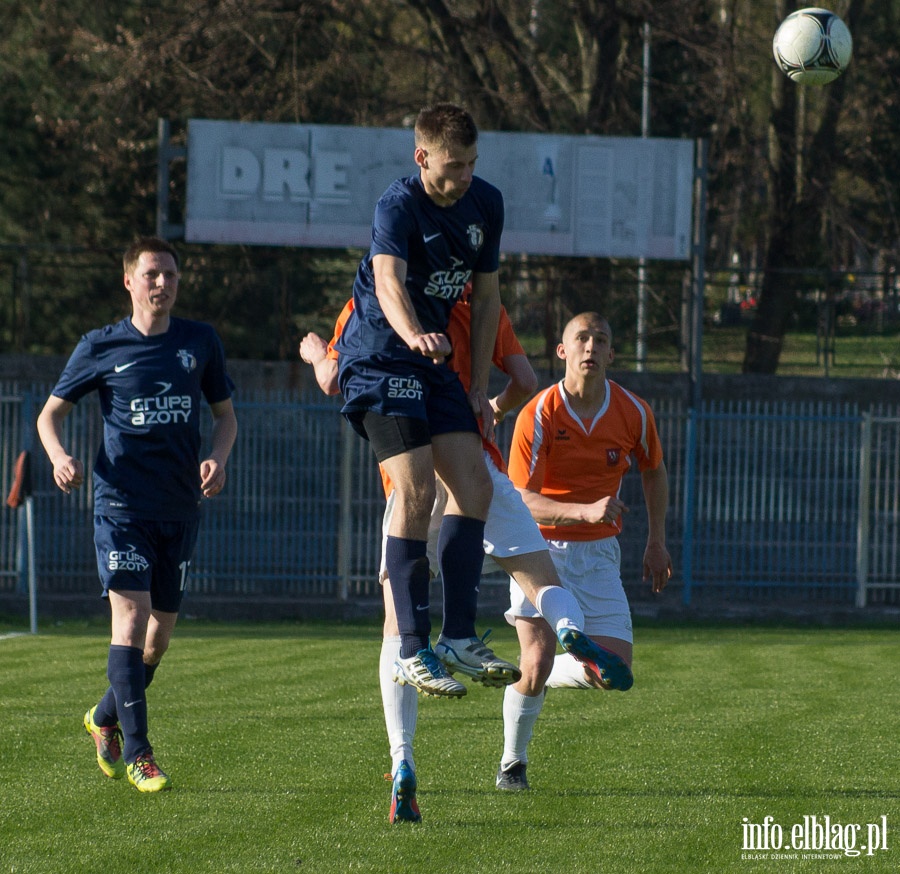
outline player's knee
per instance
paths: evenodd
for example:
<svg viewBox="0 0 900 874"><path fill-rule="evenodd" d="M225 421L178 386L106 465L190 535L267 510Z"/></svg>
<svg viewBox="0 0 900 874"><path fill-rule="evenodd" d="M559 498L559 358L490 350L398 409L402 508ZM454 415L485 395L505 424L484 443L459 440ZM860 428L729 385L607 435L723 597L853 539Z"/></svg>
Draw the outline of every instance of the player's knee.
<svg viewBox="0 0 900 874"><path fill-rule="evenodd" d="M486 514L489 508L493 498L493 484L489 475L486 470L484 475L478 483L478 498L481 500L484 513Z"/></svg>
<svg viewBox="0 0 900 874"><path fill-rule="evenodd" d="M554 650L539 644L533 644L522 649L519 665L523 677L517 687L524 695L536 695L543 689L552 670L554 661Z"/></svg>
<svg viewBox="0 0 900 874"><path fill-rule="evenodd" d="M396 493L396 500L394 512L404 517L423 518L429 518L435 501L436 490L434 482L426 481L413 488L397 488Z"/></svg>
<svg viewBox="0 0 900 874"><path fill-rule="evenodd" d="M145 646L143 657L145 664L154 666L158 665L168 648L168 643L155 642L153 643L148 642Z"/></svg>
<svg viewBox="0 0 900 874"><path fill-rule="evenodd" d="M487 470L476 470L465 480L465 488L459 489L453 493L453 497L460 508L462 515L482 519L486 519L493 496L493 485Z"/></svg>

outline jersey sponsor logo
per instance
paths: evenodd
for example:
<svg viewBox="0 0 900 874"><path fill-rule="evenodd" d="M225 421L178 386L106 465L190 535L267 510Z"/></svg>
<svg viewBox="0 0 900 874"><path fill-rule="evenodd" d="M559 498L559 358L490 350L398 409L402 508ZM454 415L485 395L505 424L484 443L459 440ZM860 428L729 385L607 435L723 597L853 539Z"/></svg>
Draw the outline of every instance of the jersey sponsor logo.
<svg viewBox="0 0 900 874"><path fill-rule="evenodd" d="M107 564L108 568L111 572L122 571L132 571L143 572L149 567L149 563L147 559L139 553L134 545L129 544L124 550L110 550Z"/></svg>
<svg viewBox="0 0 900 874"><path fill-rule="evenodd" d="M611 467L618 465L620 457L620 449L607 449L606 451L607 465Z"/></svg>
<svg viewBox="0 0 900 874"><path fill-rule="evenodd" d="M478 251L483 246L484 240L484 234L482 225L478 224L473 224L468 227L466 232L468 241L473 250Z"/></svg>
<svg viewBox="0 0 900 874"><path fill-rule="evenodd" d="M424 289L424 293L430 296L453 301L457 300L461 297L466 286L472 276L472 270L460 269L463 262L457 258L453 258L453 267L449 270L442 270L432 273Z"/></svg>
<svg viewBox="0 0 900 874"><path fill-rule="evenodd" d="M388 379L388 389L387 394L388 398L421 400L423 393L420 382L414 377L392 377Z"/></svg>
<svg viewBox="0 0 900 874"><path fill-rule="evenodd" d="M133 361L123 364L118 364L114 366L114 373L120 373L124 371L133 366L137 362Z"/></svg>
<svg viewBox="0 0 900 874"><path fill-rule="evenodd" d="M192 409L192 399L190 395L168 395L173 384L165 382L157 382L162 388L155 396L133 398L130 403L131 417L131 424L138 426L153 425L158 424L162 425L186 423L190 420Z"/></svg>
<svg viewBox="0 0 900 874"><path fill-rule="evenodd" d="M176 354L181 365L185 371L190 372L197 368L197 358L188 350L184 349L179 349Z"/></svg>

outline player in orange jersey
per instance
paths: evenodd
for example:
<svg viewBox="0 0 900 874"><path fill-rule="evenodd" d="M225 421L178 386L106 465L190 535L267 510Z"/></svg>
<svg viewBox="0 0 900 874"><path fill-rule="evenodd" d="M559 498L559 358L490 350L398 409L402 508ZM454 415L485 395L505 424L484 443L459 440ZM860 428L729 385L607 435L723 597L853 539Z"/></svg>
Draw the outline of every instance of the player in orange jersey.
<svg viewBox="0 0 900 874"><path fill-rule="evenodd" d="M526 788L527 747L543 703L545 686L628 690L632 684L632 631L630 610L621 580L618 535L628 508L619 497L621 484L634 459L640 473L649 522L648 538L643 560L644 578L650 579L653 592L662 592L671 575L671 558L666 546L665 522L668 502L667 473L652 411L646 402L605 377L613 358L612 334L608 321L595 313L582 313L568 322L556 353L565 363L564 379L535 396L519 413L510 452L509 473L545 538L563 585L576 596L585 616L584 629L598 646L619 656L627 667L598 676L591 666L566 654L555 657L556 640L514 579L510 581L511 605L506 618L515 625L520 642L522 679L506 690L504 705L505 744L496 785L502 789Z"/></svg>

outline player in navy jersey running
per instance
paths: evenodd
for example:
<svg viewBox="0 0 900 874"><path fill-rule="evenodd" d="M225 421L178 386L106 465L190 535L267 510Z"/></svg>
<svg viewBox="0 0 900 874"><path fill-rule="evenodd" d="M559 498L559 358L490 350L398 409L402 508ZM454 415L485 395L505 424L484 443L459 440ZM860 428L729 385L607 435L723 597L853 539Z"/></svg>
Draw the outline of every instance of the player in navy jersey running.
<svg viewBox="0 0 900 874"><path fill-rule="evenodd" d="M107 672L110 685L100 702L85 713L83 726L95 742L98 765L109 778L124 776L143 793L169 789L171 780L157 765L148 736L146 691L171 638L183 596L199 526L201 499L219 494L226 480L225 466L236 437L237 425L231 398L233 385L226 371L224 351L216 333L209 325L170 316L177 297L179 258L172 244L151 236L137 240L124 254L124 283L131 296L132 316L82 336L37 421L39 436L51 462L55 483L67 494L84 483L84 463L70 455L62 442L63 421L78 400L93 391L98 391L105 430L93 470L95 547L104 596L110 601L112 631ZM213 419L211 450L201 461L200 408L201 396L209 403Z"/></svg>
<svg viewBox="0 0 900 874"><path fill-rule="evenodd" d="M521 676L517 667L498 658L476 635L477 588L482 567L484 527L493 490L481 448L481 434L491 437L494 417L486 390L500 311L498 268L504 209L501 192L473 174L477 156L477 129L470 113L451 103L424 107L416 119L414 159L419 173L394 181L376 204L370 250L359 266L353 289L354 309L335 348L339 354L339 386L345 402L342 411L356 431L369 440L380 464L394 485L396 503L383 550L402 642L393 677L431 695L458 697L466 691L447 671L466 667L498 684L514 682ZM438 540L438 561L444 586L444 626L433 651L430 645L428 527L436 492L435 471L445 483L449 497ZM456 373L445 363L451 349L446 333L451 309L471 282L471 385L467 396Z"/></svg>

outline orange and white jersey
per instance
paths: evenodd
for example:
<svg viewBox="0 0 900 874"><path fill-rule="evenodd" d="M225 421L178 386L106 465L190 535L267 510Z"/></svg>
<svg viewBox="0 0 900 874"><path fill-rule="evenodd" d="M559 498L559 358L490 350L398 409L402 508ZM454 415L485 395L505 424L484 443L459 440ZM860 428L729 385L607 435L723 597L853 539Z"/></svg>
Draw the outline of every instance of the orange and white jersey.
<svg viewBox="0 0 900 874"><path fill-rule="evenodd" d="M461 300L451 310L447 333L453 351L447 365L458 374L464 389L468 391L471 381L470 333L471 329L471 309L467 302ZM504 357L525 354L514 330L505 307L501 307L496 340L492 355L492 363L505 373ZM328 345L327 357L337 360L339 354L334 348L353 309L352 297L344 306L335 323L334 334ZM482 439L483 447L489 454L498 470L506 473L506 465L499 448L495 442ZM379 465L385 496L392 492L392 483Z"/></svg>
<svg viewBox="0 0 900 874"><path fill-rule="evenodd" d="M653 412L646 402L614 382L606 380L606 400L592 421L584 421L571 409L561 381L536 395L522 410L517 418L509 458L509 477L517 487L531 490L559 501L588 504L608 496L618 496L624 475L630 469L633 456L640 471L656 468L664 460ZM546 540L580 541L601 539L621 533L621 520L614 524L539 525Z"/></svg>

